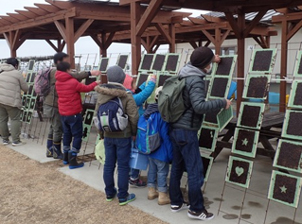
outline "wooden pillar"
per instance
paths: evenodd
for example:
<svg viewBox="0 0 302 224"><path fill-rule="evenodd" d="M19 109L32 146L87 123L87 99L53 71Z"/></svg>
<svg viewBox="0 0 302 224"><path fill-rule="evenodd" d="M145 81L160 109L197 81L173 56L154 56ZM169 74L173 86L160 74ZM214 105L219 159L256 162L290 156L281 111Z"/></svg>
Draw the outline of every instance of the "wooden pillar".
<svg viewBox="0 0 302 224"><path fill-rule="evenodd" d="M132 62L132 75L137 75L138 73L138 69L141 58L141 39L140 34L137 34L137 30L136 27L140 19L140 2L131 2L130 9L131 7L131 42Z"/></svg>
<svg viewBox="0 0 302 224"><path fill-rule="evenodd" d="M281 44L281 61L280 78L283 79L287 76L287 67L288 47L288 41L287 37L288 31L288 23L285 19L283 22L282 20L282 25ZM285 112L286 108L286 81L281 80L280 85L280 100L279 111L281 112Z"/></svg>
<svg viewBox="0 0 302 224"><path fill-rule="evenodd" d="M69 59L71 66L71 68L75 69L75 46L74 48L75 40L74 22L74 19L72 18L66 18L65 21L65 25L66 31L65 36L66 34L67 53L69 55Z"/></svg>
<svg viewBox="0 0 302 224"><path fill-rule="evenodd" d="M106 32L103 32L101 36L101 44L100 51L100 55L102 55L102 57L107 57L107 48L105 47L106 39Z"/></svg>
<svg viewBox="0 0 302 224"><path fill-rule="evenodd" d="M244 78L245 73L244 75L245 53L245 38L243 34L243 33L245 26L245 13L239 13L238 16L238 24L239 34L237 42L238 52L237 51L238 56L237 69L237 76L239 79L237 82L237 117L238 117L240 106L240 105L242 101L242 97L244 84L244 80L240 80L240 78Z"/></svg>
<svg viewBox="0 0 302 224"><path fill-rule="evenodd" d="M214 42L215 48L215 54L221 55L221 44L223 44L219 42L221 42L221 30L219 28L215 28L215 44Z"/></svg>
<svg viewBox="0 0 302 224"><path fill-rule="evenodd" d="M170 53L175 53L176 51L176 45L175 41L176 43L175 34L175 24L173 23L172 22L169 26L169 32L171 39L171 41L169 45L169 49Z"/></svg>

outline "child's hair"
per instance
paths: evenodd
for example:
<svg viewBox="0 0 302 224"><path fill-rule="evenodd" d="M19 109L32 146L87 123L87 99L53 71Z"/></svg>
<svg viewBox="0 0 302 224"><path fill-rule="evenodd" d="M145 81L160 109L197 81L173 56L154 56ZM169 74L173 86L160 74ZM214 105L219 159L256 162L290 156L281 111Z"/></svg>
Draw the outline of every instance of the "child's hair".
<svg viewBox="0 0 302 224"><path fill-rule="evenodd" d="M61 63L57 64L57 69L58 71L67 72L69 69L70 71L70 64L67 62L59 62Z"/></svg>
<svg viewBox="0 0 302 224"><path fill-rule="evenodd" d="M18 67L19 63L19 61L15 58L10 58L6 60L6 63L11 65L15 67Z"/></svg>
<svg viewBox="0 0 302 224"><path fill-rule="evenodd" d="M54 56L54 64L57 65L58 63L63 61L65 57L66 58L69 57L66 53L60 52L58 54L57 52Z"/></svg>

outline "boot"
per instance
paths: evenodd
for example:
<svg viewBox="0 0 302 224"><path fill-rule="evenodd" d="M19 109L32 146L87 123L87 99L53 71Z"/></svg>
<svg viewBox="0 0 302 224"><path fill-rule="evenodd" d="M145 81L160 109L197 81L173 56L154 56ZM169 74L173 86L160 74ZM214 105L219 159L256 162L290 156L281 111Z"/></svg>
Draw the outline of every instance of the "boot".
<svg viewBox="0 0 302 224"><path fill-rule="evenodd" d="M54 143L53 148L53 158L56 159L61 159L62 161L63 157L61 150L61 143Z"/></svg>
<svg viewBox="0 0 302 224"><path fill-rule="evenodd" d="M160 205L164 205L172 203L170 201L170 199L168 195L166 192L159 192L158 203Z"/></svg>
<svg viewBox="0 0 302 224"><path fill-rule="evenodd" d="M52 139L48 139L47 142L46 158L47 157L53 157L53 140Z"/></svg>
<svg viewBox="0 0 302 224"><path fill-rule="evenodd" d="M152 200L158 197L158 192L156 192L155 188L151 187L148 189L148 200Z"/></svg>
<svg viewBox="0 0 302 224"><path fill-rule="evenodd" d="M63 150L63 164L65 165L69 164L68 156L69 150Z"/></svg>
<svg viewBox="0 0 302 224"><path fill-rule="evenodd" d="M77 153L73 151L69 151L68 154L69 168L72 169L80 168L84 166L84 163L78 163L77 160Z"/></svg>

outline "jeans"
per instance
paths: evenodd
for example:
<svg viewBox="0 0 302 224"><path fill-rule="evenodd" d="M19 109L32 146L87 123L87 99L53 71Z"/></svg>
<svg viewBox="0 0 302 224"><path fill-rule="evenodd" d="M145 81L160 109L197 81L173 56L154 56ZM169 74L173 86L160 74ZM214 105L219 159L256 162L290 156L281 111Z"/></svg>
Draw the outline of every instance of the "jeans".
<svg viewBox="0 0 302 224"><path fill-rule="evenodd" d="M54 140L52 141L56 143L61 143L63 131L62 128L61 118L59 113L58 108L53 107L46 105L44 105L44 112L47 117L49 117L50 128L48 134L48 139Z"/></svg>
<svg viewBox="0 0 302 224"><path fill-rule="evenodd" d="M204 201L201 189L204 181L203 165L199 149L198 137L197 136L197 131L193 131L182 129L172 129L170 132L170 137L172 141L173 149L173 158L171 174L170 181L170 196L172 205L181 205L184 201L182 193L180 188L181 180L184 170L186 170L188 175L188 189L190 206L190 210L197 212L202 212L204 209Z"/></svg>
<svg viewBox="0 0 302 224"><path fill-rule="evenodd" d="M128 197L128 193L129 183L128 183L130 167L129 168L129 163L131 151L131 138L106 138L105 136L104 142L106 159L105 160L104 170L103 177L105 185L105 191L107 196L114 196L116 192L115 188L114 175L115 168L117 161L118 169L118 198L121 199Z"/></svg>
<svg viewBox="0 0 302 224"><path fill-rule="evenodd" d="M130 178L133 180L137 180L138 179L140 174L140 170L131 168L130 171Z"/></svg>
<svg viewBox="0 0 302 224"><path fill-rule="evenodd" d="M76 114L78 115L66 116L61 116L61 120L63 128L63 134L64 132L63 139L63 150L66 151L70 150L71 143L72 141L72 146L71 150L77 153L79 153L81 146L82 142L83 124L83 119L81 114Z"/></svg>
<svg viewBox="0 0 302 224"><path fill-rule="evenodd" d="M19 108L15 107L8 106L1 104L0 105L0 133L3 139L4 140L9 140L9 136L8 121L10 117L11 123L11 134L13 142L17 142L20 141L21 127L21 120L20 122L21 111Z"/></svg>
<svg viewBox="0 0 302 224"><path fill-rule="evenodd" d="M167 191L167 178L169 171L169 163L164 162L153 158L149 157L149 161L148 180L148 187L151 187L156 188L156 182L158 186L158 191L166 193Z"/></svg>

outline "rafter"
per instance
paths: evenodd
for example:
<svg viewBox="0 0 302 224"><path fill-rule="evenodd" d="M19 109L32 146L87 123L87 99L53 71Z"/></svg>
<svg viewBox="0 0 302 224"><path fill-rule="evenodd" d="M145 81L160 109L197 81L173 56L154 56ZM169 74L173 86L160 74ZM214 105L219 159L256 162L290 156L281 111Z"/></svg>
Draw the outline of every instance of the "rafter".
<svg viewBox="0 0 302 224"><path fill-rule="evenodd" d="M76 32L75 35L75 42L78 40L89 27L94 21L93 19L89 19L85 21Z"/></svg>

